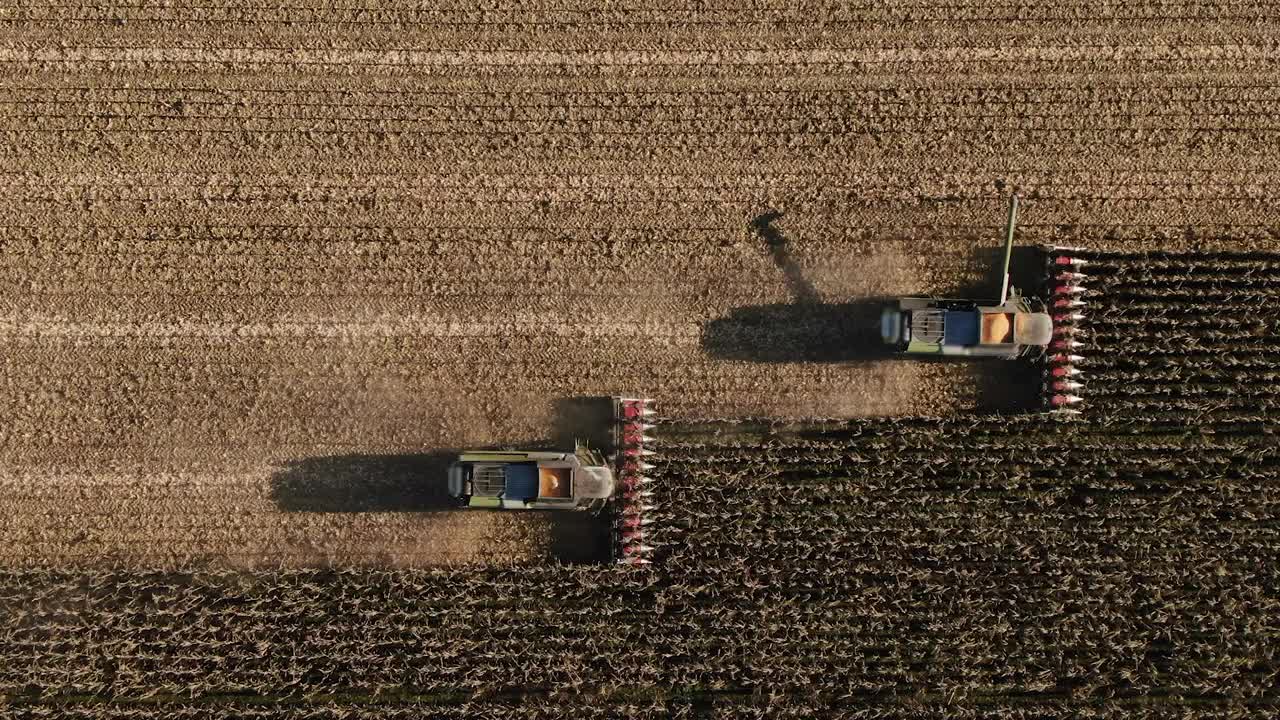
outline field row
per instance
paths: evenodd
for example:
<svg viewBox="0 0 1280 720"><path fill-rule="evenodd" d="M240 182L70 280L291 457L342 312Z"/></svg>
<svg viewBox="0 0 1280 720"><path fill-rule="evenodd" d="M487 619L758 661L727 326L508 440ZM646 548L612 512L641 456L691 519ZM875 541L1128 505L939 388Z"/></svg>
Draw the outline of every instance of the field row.
<svg viewBox="0 0 1280 720"><path fill-rule="evenodd" d="M1135 7L1122 4L1010 3L917 2L859 5L816 3L785 5L755 2L682 8L663 3L634 3L626 7L590 9L566 7L563 3L523 3L512 9L462 7L449 4L429 7L359 3L321 7L315 4L271 5L247 3L212 3L158 7L130 4L113 7L110 12L95 6L76 3L43 3L27 6L5 18L11 22L67 21L188 23L197 22L350 25L427 25L431 27L511 25L523 26L564 25L572 27L610 25L674 25L683 27L713 25L767 25L771 30L786 25L852 26L918 22L967 21L988 23L997 21L1042 22L1113 22L1157 19L1165 23L1187 20L1261 19L1276 15L1274 4L1258 1L1232 3L1226 8L1200 0L1186 0Z"/></svg>
<svg viewBox="0 0 1280 720"><path fill-rule="evenodd" d="M67 203L83 204L144 203L156 210L172 204L190 203L270 207L277 204L346 206L361 205L368 209L379 204L438 207L484 203L498 206L540 203L644 206L654 204L674 206L712 204L749 205L760 200L763 194L781 187L797 193L813 186L804 203L815 206L883 199L916 206L945 191L924 186L825 185L820 183L778 183L771 186L631 186L609 183L593 183L588 187L572 187L562 183L490 188L450 186L428 176L417 179L397 178L383 185L363 181L347 184L321 182L300 191L296 182L247 182L227 179L183 184L171 181L148 183L125 177L115 182L70 183L41 187L23 179L13 197L14 202L55 206ZM1036 197L1047 202L1100 201L1123 205L1140 200L1161 204L1191 201L1252 200L1265 203L1264 188L1271 177L1248 173L1231 173L1187 188L1184 178L1170 176L1154 182L1109 182L1093 179L1073 185L1051 177L1036 186ZM949 201L981 201L986 194L977 195L957 177ZM628 197L616 199L624 191Z"/></svg>
<svg viewBox="0 0 1280 720"><path fill-rule="evenodd" d="M1189 107L1133 108L1118 112L1062 106L1055 112L1030 112L1017 108L992 108L985 115L947 112L864 115L856 107L822 115L804 107L737 109L711 114L698 107L682 114L649 109L642 115L629 108L608 115L561 106L517 114L514 109L433 112L409 106L354 115L338 113L290 114L267 111L249 112L239 109L148 113L137 109L82 107L70 112L25 113L0 118L10 130L31 133L91 132L136 133L182 132L198 124L201 131L212 134L232 130L250 133L351 133L384 132L396 136L455 134L460 136L547 135L630 135L640 132L656 135L803 135L812 137L862 135L890 136L950 130L957 133L1026 133L1130 131L1157 133L1218 130L1272 132L1280 127L1275 120L1277 105L1261 105L1246 112Z"/></svg>

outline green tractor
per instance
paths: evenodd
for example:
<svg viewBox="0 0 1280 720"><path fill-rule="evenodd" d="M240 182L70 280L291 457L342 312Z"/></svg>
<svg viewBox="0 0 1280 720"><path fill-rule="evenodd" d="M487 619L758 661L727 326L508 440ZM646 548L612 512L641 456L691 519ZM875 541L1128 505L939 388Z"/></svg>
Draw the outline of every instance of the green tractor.
<svg viewBox="0 0 1280 720"><path fill-rule="evenodd" d="M1033 301L1021 296L1016 288L1011 288L1009 270L1019 198L1013 194L1010 203L1003 257L1003 267L999 300L991 301L913 297L901 298L887 305L881 314L881 335L884 342L899 352L914 355L1016 358L1042 355L1054 340L1054 321L1042 306L1033 307Z"/></svg>
<svg viewBox="0 0 1280 720"><path fill-rule="evenodd" d="M448 473L449 494L471 508L553 510L597 509L614 496L616 484L613 468L588 447L580 446L573 452L539 451L465 451L450 467Z"/></svg>
<svg viewBox="0 0 1280 720"><path fill-rule="evenodd" d="M1089 261L1081 257L1082 249L1074 246L1043 245L1048 276L1047 301L1025 298L1010 286L1009 270L1019 197L1011 195L1007 224L999 300L989 301L910 297L900 299L884 307L881 317L882 340L900 353L921 356L945 356L1042 359L1044 366L1044 407L1055 414L1078 415L1082 398L1077 394L1083 387L1078 364L1086 359L1081 355L1085 330L1084 274L1079 269Z"/></svg>
<svg viewBox="0 0 1280 720"><path fill-rule="evenodd" d="M654 468L648 462L655 440L648 433L654 426L653 399L634 397L613 397L612 454L607 458L579 443L574 452L505 450L476 450L463 452L448 470L448 491L463 507L497 510L591 510L613 515L614 556L620 564L649 565L652 551L650 526L657 508L652 501L651 478L645 473Z"/></svg>

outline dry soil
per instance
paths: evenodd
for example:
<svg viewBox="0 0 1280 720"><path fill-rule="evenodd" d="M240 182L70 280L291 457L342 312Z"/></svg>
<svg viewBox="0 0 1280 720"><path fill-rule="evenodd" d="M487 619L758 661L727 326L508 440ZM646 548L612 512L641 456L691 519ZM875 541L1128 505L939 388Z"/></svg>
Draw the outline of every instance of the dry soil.
<svg viewBox="0 0 1280 720"><path fill-rule="evenodd" d="M1021 243L1056 241L1102 248L1276 249L1280 91L1274 8L1266 3L1112 2L706 4L683 10L652 0L569 7L541 1L478 10L472 3L248 4L241 1L110 6L44 0L4 10L0 30L0 564L285 565L525 562L545 557L554 528L546 517L433 513L416 482L451 447L532 442L550 437L558 398L625 392L657 397L669 419L944 414L981 409L989 368L878 361L873 350L874 299L888 294L960 291L982 282L998 241L1007 190L1025 193Z"/></svg>

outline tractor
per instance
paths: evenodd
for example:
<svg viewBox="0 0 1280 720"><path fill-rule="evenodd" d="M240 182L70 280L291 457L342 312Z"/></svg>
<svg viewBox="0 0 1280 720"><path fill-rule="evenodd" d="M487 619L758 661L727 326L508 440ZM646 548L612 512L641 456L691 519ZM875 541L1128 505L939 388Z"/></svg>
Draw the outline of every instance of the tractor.
<svg viewBox="0 0 1280 720"><path fill-rule="evenodd" d="M884 342L901 353L919 355L1016 358L1040 355L1050 346L1054 335L1053 318L1041 307L1033 307L1033 301L1020 295L1019 290L1010 287L1009 269L1018 205L1018 195L1011 195L1004 249L999 299L994 301L947 299L916 297L901 298L886 305L881 314L881 335Z"/></svg>
<svg viewBox="0 0 1280 720"><path fill-rule="evenodd" d="M614 513L615 558L623 564L649 564L648 555L653 548L646 542L646 527L653 519L651 480L645 473L653 467L644 460L652 454L653 438L646 433L653 428L653 400L642 398L613 397L613 449L608 459L580 442L573 452L521 450L465 450L448 469L448 491L463 507L502 510L589 510Z"/></svg>
<svg viewBox="0 0 1280 720"><path fill-rule="evenodd" d="M1083 387L1079 365L1085 358L1079 354L1084 344L1084 275L1079 268L1087 264L1079 247L1043 245L1049 282L1046 301L1022 296L1010 283L1009 271L1019 198L1011 194L1005 238L999 300L990 301L907 297L892 302L882 309L880 330L883 342L900 353L919 356L946 356L1044 359L1044 407L1053 413L1078 416L1079 392Z"/></svg>
<svg viewBox="0 0 1280 720"><path fill-rule="evenodd" d="M614 495L617 485L613 469L594 451L580 444L574 452L536 451L466 451L448 469L449 494L472 508L555 510L575 510L599 508Z"/></svg>

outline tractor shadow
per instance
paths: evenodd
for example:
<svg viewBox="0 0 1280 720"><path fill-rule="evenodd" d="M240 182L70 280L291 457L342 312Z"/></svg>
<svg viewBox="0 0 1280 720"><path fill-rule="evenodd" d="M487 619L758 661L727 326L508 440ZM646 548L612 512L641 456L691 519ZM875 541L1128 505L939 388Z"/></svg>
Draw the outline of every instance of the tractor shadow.
<svg viewBox="0 0 1280 720"><path fill-rule="evenodd" d="M734 308L727 316L710 321L703 329L702 347L710 356L722 359L774 363L819 362L830 363L888 360L894 357L881 339L879 328L880 314L887 299L876 298L840 303L782 303Z"/></svg>
<svg viewBox="0 0 1280 720"><path fill-rule="evenodd" d="M749 230L763 242L783 276L792 302L736 307L726 316L712 320L704 327L701 342L703 349L713 357L721 359L776 363L815 362L828 363L885 360L893 357L880 338L879 325L881 311L888 298L864 298L848 302L825 303L792 254L789 241L773 224L783 213L773 211L758 216L749 223Z"/></svg>
<svg viewBox="0 0 1280 720"><path fill-rule="evenodd" d="M576 442L584 442L591 448L604 453L611 451L613 441L614 414L612 398L605 396L595 397L575 397L558 399L554 404L552 436L552 447L568 450L573 448Z"/></svg>
<svg viewBox="0 0 1280 720"><path fill-rule="evenodd" d="M1026 412L1039 407L1042 380L1039 369L1031 363L985 358L959 359L922 356L902 357L884 345L880 335L880 314L890 297L868 297L837 303L825 303L792 254L787 239L773 224L783 214L770 211L750 221L749 230L761 239L784 277L792 302L733 308L725 317L713 319L704 326L701 342L705 352L718 359L768 363L938 362L967 364L975 389L978 412ZM917 294L994 301L999 297L1002 249L998 239L974 250L970 264L976 271L951 288L921 288ZM1014 246L1010 265L1011 285L1031 295L1038 294L1044 286L1043 257L1036 248Z"/></svg>
<svg viewBox="0 0 1280 720"><path fill-rule="evenodd" d="M608 517L588 512L562 511L547 511L554 515L551 525L551 534L549 548L549 556L557 562L567 564L600 564L609 562L612 557L612 522Z"/></svg>
<svg viewBox="0 0 1280 720"><path fill-rule="evenodd" d="M992 359L974 360L969 370L976 389L976 411L980 413L1023 413L1036 411L1041 408L1043 381L1041 367L1028 361Z"/></svg>
<svg viewBox="0 0 1280 720"><path fill-rule="evenodd" d="M1001 281L1000 273L1003 259L1001 247L979 247L972 252L972 265L982 269L982 274L947 290L941 296L995 301L998 297ZM1012 251L1010 265L1010 286L1030 296L1039 295L1045 288L1044 256L1038 248L1015 246ZM923 288L920 294L928 294Z"/></svg>
<svg viewBox="0 0 1280 720"><path fill-rule="evenodd" d="M437 451L432 453L383 455L361 454L311 457L290 461L271 476L271 496L278 508L285 512L339 513L344 512L424 512L457 509L459 504L447 494L447 468L457 457L457 452Z"/></svg>

